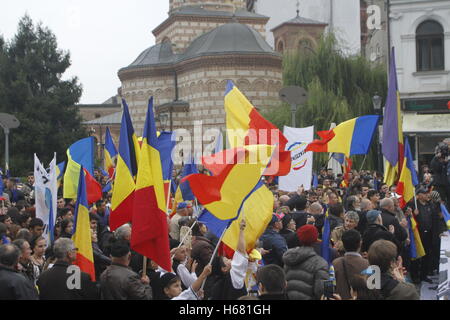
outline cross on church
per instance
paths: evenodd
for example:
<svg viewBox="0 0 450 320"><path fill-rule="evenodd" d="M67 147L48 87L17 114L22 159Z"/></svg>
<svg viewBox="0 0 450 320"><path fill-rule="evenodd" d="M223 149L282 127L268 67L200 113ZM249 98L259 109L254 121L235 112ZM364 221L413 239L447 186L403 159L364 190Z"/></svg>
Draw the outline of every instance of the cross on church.
<svg viewBox="0 0 450 320"><path fill-rule="evenodd" d="M299 11L300 5L300 0L297 0L297 5L296 3L297 11L296 9L297 14L297 18L299 15L300 9Z"/></svg>

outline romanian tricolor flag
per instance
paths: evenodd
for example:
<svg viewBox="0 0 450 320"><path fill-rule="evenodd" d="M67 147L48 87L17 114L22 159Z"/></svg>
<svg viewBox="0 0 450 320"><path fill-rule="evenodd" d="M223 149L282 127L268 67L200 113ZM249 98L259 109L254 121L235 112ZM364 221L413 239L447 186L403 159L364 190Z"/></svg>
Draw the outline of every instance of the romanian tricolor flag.
<svg viewBox="0 0 450 320"><path fill-rule="evenodd" d="M368 115L352 119L344 122L332 129L327 131L322 131L316 132L322 140L315 140L306 147L305 151L322 152L330 152L341 153L348 157L352 155L367 154L376 128L379 120L379 116L373 115Z"/></svg>
<svg viewBox="0 0 450 320"><path fill-rule="evenodd" d="M228 81L227 88L225 94L225 103L227 134L231 148L241 147L247 145L279 145L275 151L269 167L266 172L266 175L281 176L289 174L291 167L291 158L290 151L286 151L285 148L288 141L281 131L275 126L264 118L261 115L251 103L233 83L232 81Z"/></svg>
<svg viewBox="0 0 450 320"><path fill-rule="evenodd" d="M165 196L167 200L170 195L170 188L173 172L173 168L172 153L175 146L175 139L172 139L174 133L170 132L161 132L158 136L158 144L160 152L164 184Z"/></svg>
<svg viewBox="0 0 450 320"><path fill-rule="evenodd" d="M330 266L332 262L331 259L331 250L330 246L331 234L330 223L329 218L329 214L328 209L325 215L324 223L322 235L321 250L321 255L323 259L327 261Z"/></svg>
<svg viewBox="0 0 450 320"><path fill-rule="evenodd" d="M392 48L388 92L384 114L383 127L383 131L382 152L387 161L384 176L384 182L390 186L391 185L396 184L400 177L404 159L404 144L400 103L400 97L398 87L396 72L395 53L394 48Z"/></svg>
<svg viewBox="0 0 450 320"><path fill-rule="evenodd" d="M450 214L447 209L445 205L442 202L440 206L443 217L448 229L450 230Z"/></svg>
<svg viewBox="0 0 450 320"><path fill-rule="evenodd" d="M341 187L348 187L349 185L349 173L351 172L352 164L352 160L349 158L345 157L345 159L343 165L343 171L344 173L343 178L344 178L342 182L341 183Z"/></svg>
<svg viewBox="0 0 450 320"><path fill-rule="evenodd" d="M107 126L106 130L105 139L104 152L104 156L105 162L104 167L108 174L110 179L112 179L114 175L115 164L115 160L118 153L111 136L109 128Z"/></svg>
<svg viewBox="0 0 450 320"><path fill-rule="evenodd" d="M153 260L166 271L171 271L171 264L168 231L166 209L166 201L164 191L163 173L159 143L157 137L156 128L153 110L153 98L151 98L148 106L147 117L144 128L144 132L136 183L136 189L134 199L134 207L132 220L133 224L131 239L131 247L137 252Z"/></svg>
<svg viewBox="0 0 450 320"><path fill-rule="evenodd" d="M219 254L223 255L231 259L237 247L239 236L239 228L240 222L244 217L246 221L246 227L244 234L246 245L246 250L249 254L255 247L256 241L259 239L266 229L272 217L274 199L273 195L267 187L261 181L251 193L247 199L243 202L242 212L238 218L233 220L230 225L230 220L220 220L207 211L204 211L198 220L205 224L211 232L213 232L217 237L221 236L224 229L228 228L224 235L220 249Z"/></svg>
<svg viewBox="0 0 450 320"><path fill-rule="evenodd" d="M206 209L217 218L221 220L237 219L244 203L260 181L261 177L264 173L271 158L271 155L267 157L260 156L268 150L273 151L275 147L264 145L251 145L233 149L228 151L233 155L234 161L226 165L218 175L213 176L209 176L202 174L193 174L181 180L181 182L188 181L193 194Z"/></svg>
<svg viewBox="0 0 450 320"><path fill-rule="evenodd" d="M399 200L399 204L402 209L406 206L406 204L414 198L415 194L415 188L419 183L419 182L413 161L409 143L407 138L405 138L405 146L403 166L401 172L400 178L397 185L397 193L402 196Z"/></svg>
<svg viewBox="0 0 450 320"><path fill-rule="evenodd" d="M424 256L425 256L425 252L420 236L417 223L414 217L408 216L407 221L408 219L408 227L410 243L410 257L413 259L418 259Z"/></svg>
<svg viewBox="0 0 450 320"><path fill-rule="evenodd" d="M123 112L122 119L119 142L119 151L117 161L111 204L110 227L113 231L124 224L132 221L134 202L135 181L138 170L138 161L140 148L137 137L135 134L128 108L128 106L123 99Z"/></svg>
<svg viewBox="0 0 450 320"><path fill-rule="evenodd" d="M65 161L60 163L56 166L57 184L57 188L59 188L64 175L64 170L66 163Z"/></svg>
<svg viewBox="0 0 450 320"><path fill-rule="evenodd" d="M74 229L72 239L76 248L78 249L76 260L74 264L78 265L81 271L88 273L91 277L91 281L95 281L95 272L93 254L91 232L89 214L88 205L84 175L80 169L78 188L78 194L75 208L74 219Z"/></svg>
<svg viewBox="0 0 450 320"><path fill-rule="evenodd" d="M87 194L88 203L93 203L101 199L102 195L101 185L94 179L94 137L87 137L89 138L82 139L76 142L69 147L67 151L68 162L64 177L63 194L64 198L76 199L77 195L79 177L81 168L83 167L85 174Z"/></svg>

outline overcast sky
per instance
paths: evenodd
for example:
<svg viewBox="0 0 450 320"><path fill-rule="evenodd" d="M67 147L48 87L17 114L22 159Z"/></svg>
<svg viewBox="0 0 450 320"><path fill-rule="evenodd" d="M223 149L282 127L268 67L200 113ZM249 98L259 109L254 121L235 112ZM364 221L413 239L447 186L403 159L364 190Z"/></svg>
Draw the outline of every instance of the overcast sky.
<svg viewBox="0 0 450 320"><path fill-rule="evenodd" d="M117 93L117 89L121 85L116 73L121 68L127 66L134 61L141 52L155 43L154 37L151 31L168 17L169 0L130 0L124 1L106 0L14 0L2 2L0 13L0 33L6 40L10 40L16 33L19 20L28 12L34 23L41 21L54 32L57 38L59 48L70 51L72 64L64 75L65 79L75 76L79 77L79 81L83 86L83 93L80 103L87 104L94 103L101 103Z"/></svg>

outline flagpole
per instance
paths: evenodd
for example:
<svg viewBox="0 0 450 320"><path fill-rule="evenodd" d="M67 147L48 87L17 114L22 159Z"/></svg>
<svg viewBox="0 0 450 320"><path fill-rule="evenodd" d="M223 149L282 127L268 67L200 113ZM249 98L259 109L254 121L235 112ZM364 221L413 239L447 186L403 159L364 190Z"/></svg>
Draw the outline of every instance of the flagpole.
<svg viewBox="0 0 450 320"><path fill-rule="evenodd" d="M222 233L221 237L219 239L214 251L210 260L208 264L211 265L216 254L224 236L226 231L228 230L228 226L227 229L226 227ZM202 284L201 289L202 291L206 282L206 277Z"/></svg>
<svg viewBox="0 0 450 320"><path fill-rule="evenodd" d="M148 258L145 256L143 256L143 267L142 276L141 276L142 278L146 276L147 274L146 275L147 266L147 262Z"/></svg>
<svg viewBox="0 0 450 320"><path fill-rule="evenodd" d="M187 232L182 240L176 249L178 249L182 246L184 242L187 238L187 237L190 233L195 225L197 224L198 220L196 220L190 228L188 232ZM174 258L175 254L174 253L171 257L171 261Z"/></svg>
<svg viewBox="0 0 450 320"><path fill-rule="evenodd" d="M361 172L362 169L366 160L367 155L367 153L364 157L361 167L358 173Z"/></svg>
<svg viewBox="0 0 450 320"><path fill-rule="evenodd" d="M168 195L166 205L166 215L169 216L168 209L169 211L169 207L171 196L171 188L172 178L169 182L168 191Z"/></svg>

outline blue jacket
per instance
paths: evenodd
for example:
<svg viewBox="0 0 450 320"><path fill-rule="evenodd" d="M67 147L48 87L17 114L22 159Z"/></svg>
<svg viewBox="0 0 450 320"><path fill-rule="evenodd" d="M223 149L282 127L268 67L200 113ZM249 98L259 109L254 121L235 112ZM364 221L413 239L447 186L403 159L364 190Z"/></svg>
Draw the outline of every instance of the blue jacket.
<svg viewBox="0 0 450 320"><path fill-rule="evenodd" d="M283 259L282 261L283 254L288 250L287 244L285 238L273 229L269 227L261 237L260 239L262 243L263 248L271 252L263 256L263 261L265 265L271 264L275 264L283 267Z"/></svg>

